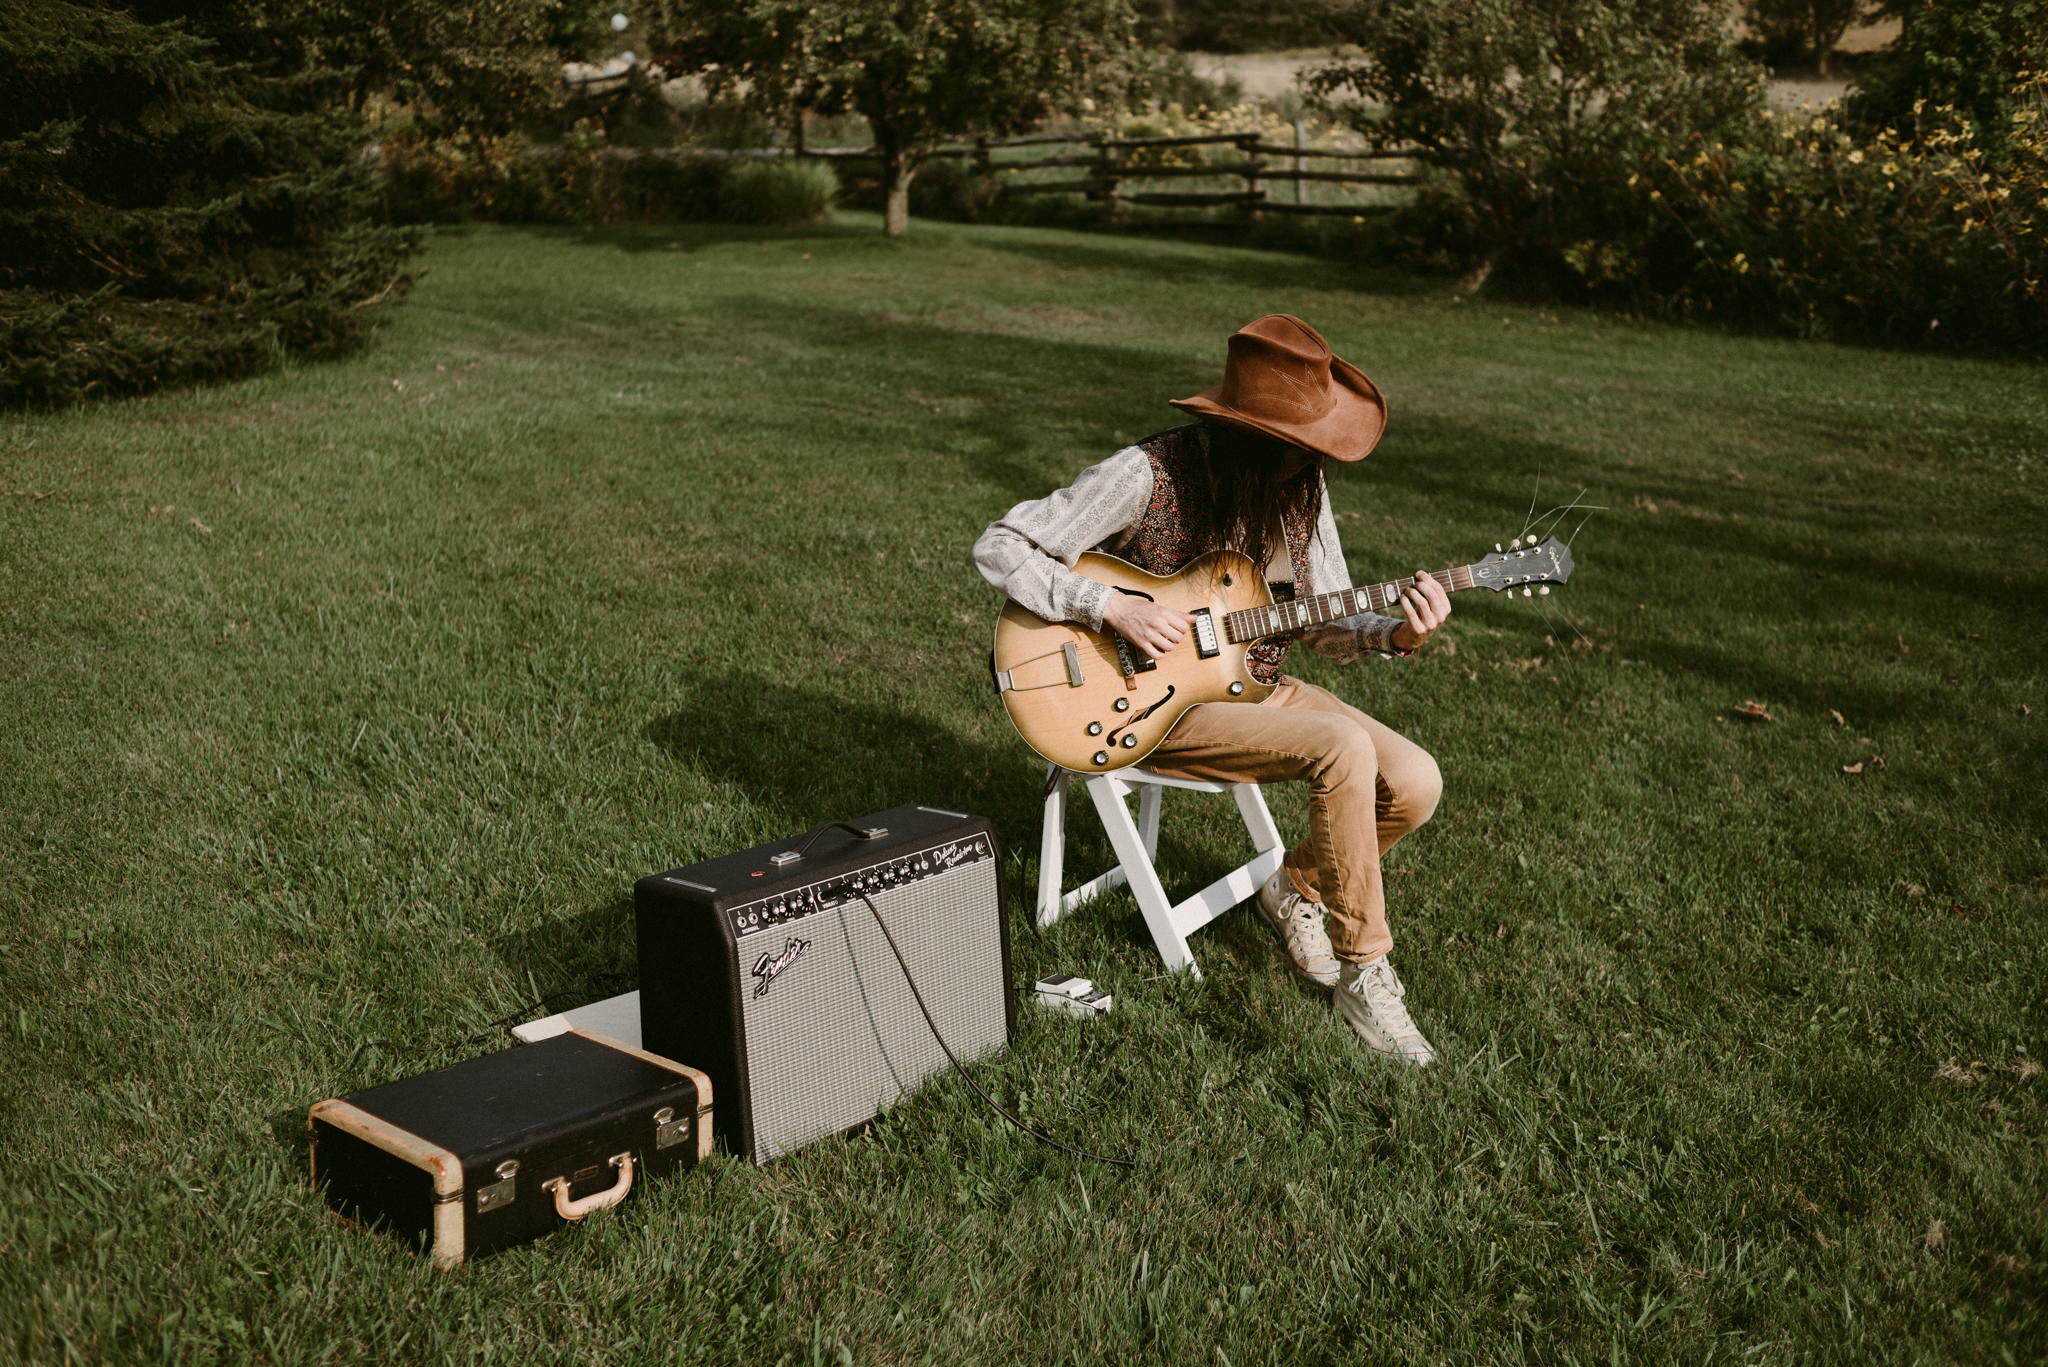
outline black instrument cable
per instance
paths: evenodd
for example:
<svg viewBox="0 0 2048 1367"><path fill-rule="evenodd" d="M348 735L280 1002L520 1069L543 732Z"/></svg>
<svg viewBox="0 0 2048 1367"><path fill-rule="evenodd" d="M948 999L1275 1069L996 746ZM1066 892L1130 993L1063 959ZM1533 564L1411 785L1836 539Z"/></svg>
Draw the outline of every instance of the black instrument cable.
<svg viewBox="0 0 2048 1367"><path fill-rule="evenodd" d="M962 1064L944 1039L912 975L892 933L875 905L865 892L855 892L867 907L886 938L917 1004L931 1032L955 1070L981 1100L1013 1126L1041 1142L1070 1155L1132 1170L1138 1165L1133 1160L1101 1155L1068 1145L1032 1127L1007 1110L984 1091Z"/></svg>

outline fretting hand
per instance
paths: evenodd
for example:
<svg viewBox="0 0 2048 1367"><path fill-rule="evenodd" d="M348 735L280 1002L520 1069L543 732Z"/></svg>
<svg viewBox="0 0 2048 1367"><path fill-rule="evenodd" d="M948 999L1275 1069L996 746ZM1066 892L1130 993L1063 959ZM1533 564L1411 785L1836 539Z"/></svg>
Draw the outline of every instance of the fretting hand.
<svg viewBox="0 0 2048 1367"><path fill-rule="evenodd" d="M1125 593L1113 593L1103 612L1103 624L1129 641L1148 656L1157 660L1177 645L1192 627L1193 619L1189 614L1165 608L1148 599Z"/></svg>
<svg viewBox="0 0 2048 1367"><path fill-rule="evenodd" d="M1427 571L1417 570L1416 583L1403 591L1400 602L1406 619L1394 631L1392 639L1395 646L1402 651L1413 651L1431 638L1452 612L1447 592Z"/></svg>

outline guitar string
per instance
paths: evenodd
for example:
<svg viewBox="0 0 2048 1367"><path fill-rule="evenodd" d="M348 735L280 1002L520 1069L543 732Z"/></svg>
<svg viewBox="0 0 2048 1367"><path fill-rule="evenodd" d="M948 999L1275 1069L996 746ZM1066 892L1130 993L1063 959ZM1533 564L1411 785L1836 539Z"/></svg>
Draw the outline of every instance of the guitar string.
<svg viewBox="0 0 2048 1367"><path fill-rule="evenodd" d="M1376 611L1393 604L1406 589L1415 586L1417 579L1413 576L1392 582L1396 591L1382 601L1374 601L1388 585L1379 583L1342 590L1333 595L1316 595L1310 598L1238 610L1224 615L1226 639L1235 644L1258 640L1285 631L1296 631L1360 612L1359 599L1363 594L1366 611ZM1430 575L1454 592L1477 587L1472 564L1434 572ZM1333 596L1346 601L1342 612L1312 606ZM1298 606L1310 620L1295 622L1290 619ZM1257 627L1269 618L1273 624L1263 631ZM1461 572L1466 582L1457 582Z"/></svg>

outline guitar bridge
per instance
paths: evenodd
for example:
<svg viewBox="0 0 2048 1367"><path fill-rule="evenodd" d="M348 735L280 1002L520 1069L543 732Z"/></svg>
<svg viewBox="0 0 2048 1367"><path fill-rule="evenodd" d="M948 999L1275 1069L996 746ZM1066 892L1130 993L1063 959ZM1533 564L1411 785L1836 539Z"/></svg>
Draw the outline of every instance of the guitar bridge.
<svg viewBox="0 0 2048 1367"><path fill-rule="evenodd" d="M1078 688L1085 683L1076 643L1070 641L1063 644L1058 651L1047 653L1020 661L1011 670L993 670L993 654L991 654L991 674L999 694L1010 691L1025 691L1062 686ZM1015 677L1018 669L1056 655L1062 658L1065 668L1065 677L1052 679L1042 683L1019 684Z"/></svg>

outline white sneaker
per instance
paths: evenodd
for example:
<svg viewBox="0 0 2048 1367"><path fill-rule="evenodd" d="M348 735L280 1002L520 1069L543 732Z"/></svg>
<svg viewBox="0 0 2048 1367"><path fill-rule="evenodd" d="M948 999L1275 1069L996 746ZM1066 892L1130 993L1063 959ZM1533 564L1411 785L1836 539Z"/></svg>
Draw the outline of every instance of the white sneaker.
<svg viewBox="0 0 2048 1367"><path fill-rule="evenodd" d="M1277 934L1295 970L1304 978L1322 987L1332 987L1337 983L1340 965L1334 954L1325 928L1321 904L1300 896L1283 870L1278 871L1260 888L1255 900L1261 917Z"/></svg>
<svg viewBox="0 0 2048 1367"><path fill-rule="evenodd" d="M1343 962L1334 998L1338 1011L1372 1051L1424 1067L1436 1058L1433 1048L1415 1024L1401 1000L1406 991L1385 955L1366 964Z"/></svg>

